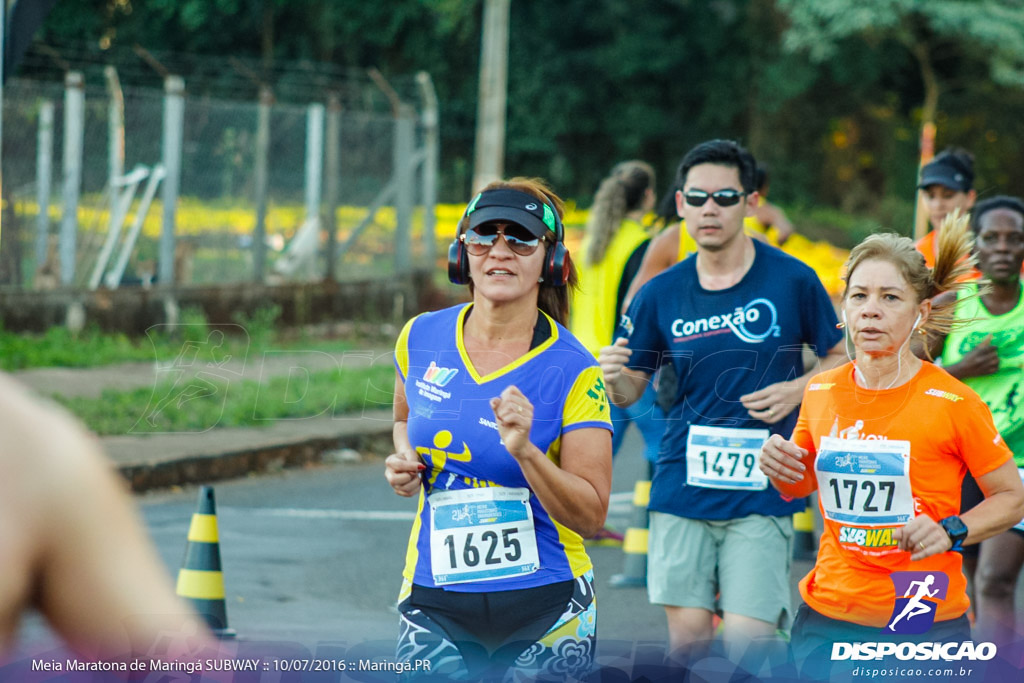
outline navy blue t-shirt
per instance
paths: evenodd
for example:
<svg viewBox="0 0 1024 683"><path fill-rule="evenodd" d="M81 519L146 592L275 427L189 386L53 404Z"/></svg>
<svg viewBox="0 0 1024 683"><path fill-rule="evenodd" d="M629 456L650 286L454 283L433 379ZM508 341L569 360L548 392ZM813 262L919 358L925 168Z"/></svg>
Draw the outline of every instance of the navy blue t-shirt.
<svg viewBox="0 0 1024 683"><path fill-rule="evenodd" d="M686 444L690 425L764 430L790 437L796 422L798 410L772 426L750 417L739 397L778 382L803 376L802 346L806 343L821 358L842 339L832 302L811 267L768 245L755 241L755 260L739 284L720 291L703 290L699 282L694 254L651 280L640 290L622 321L616 336L627 336L633 353L626 367L652 373L663 363L672 362L678 375L678 393L669 415L652 482L649 509L695 519L722 520L754 515L788 515L805 509L803 500L785 500L773 487L758 491L710 488L687 484Z"/></svg>

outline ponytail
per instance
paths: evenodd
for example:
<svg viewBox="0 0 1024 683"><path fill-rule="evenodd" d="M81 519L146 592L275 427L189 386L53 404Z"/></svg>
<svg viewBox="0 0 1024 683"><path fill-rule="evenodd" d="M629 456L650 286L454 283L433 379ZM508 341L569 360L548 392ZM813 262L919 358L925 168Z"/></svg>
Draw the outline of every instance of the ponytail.
<svg viewBox="0 0 1024 683"><path fill-rule="evenodd" d="M641 207L646 191L654 186L654 170L649 164L639 161L626 161L618 164L613 168L612 173L601 182L590 210L585 228L587 247L583 262L588 266L596 265L603 260L608 247L627 214Z"/></svg>
<svg viewBox="0 0 1024 683"><path fill-rule="evenodd" d="M946 216L938 232L936 261L930 273L929 291L926 298L933 298L946 292L960 292L968 289L967 278L975 267L976 259L972 253L973 239L969 226L969 215L961 215L958 209ZM974 321L955 319L955 313L958 297L950 297L948 301L933 306L929 318L922 327L930 334L941 335L947 334L954 328Z"/></svg>

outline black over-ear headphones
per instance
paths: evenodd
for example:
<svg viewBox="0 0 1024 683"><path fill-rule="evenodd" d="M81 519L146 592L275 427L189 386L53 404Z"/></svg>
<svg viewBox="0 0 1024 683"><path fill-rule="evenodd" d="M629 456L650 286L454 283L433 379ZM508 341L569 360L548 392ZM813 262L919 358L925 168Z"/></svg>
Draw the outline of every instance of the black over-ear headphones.
<svg viewBox="0 0 1024 683"><path fill-rule="evenodd" d="M569 275L569 264L568 251L564 244L564 227L556 210L550 204L522 191L505 188L499 188L480 193L470 202L458 223L459 227L466 218L470 218L470 228L488 221L506 220L523 226L546 242L544 263L541 275L543 282L550 286L565 286ZM448 251L448 276L452 283L462 285L470 282L468 253L457 228L457 234ZM548 231L554 234L554 243L543 238Z"/></svg>

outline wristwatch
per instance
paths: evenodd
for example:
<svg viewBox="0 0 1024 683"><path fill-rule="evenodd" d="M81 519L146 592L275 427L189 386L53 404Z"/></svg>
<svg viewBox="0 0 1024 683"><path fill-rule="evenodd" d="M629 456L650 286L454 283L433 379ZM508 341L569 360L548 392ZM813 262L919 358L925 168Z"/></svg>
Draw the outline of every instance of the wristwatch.
<svg viewBox="0 0 1024 683"><path fill-rule="evenodd" d="M959 516L951 516L941 520L939 523L944 528L952 543L951 551L959 552L963 552L963 542L966 538L968 534L968 528Z"/></svg>

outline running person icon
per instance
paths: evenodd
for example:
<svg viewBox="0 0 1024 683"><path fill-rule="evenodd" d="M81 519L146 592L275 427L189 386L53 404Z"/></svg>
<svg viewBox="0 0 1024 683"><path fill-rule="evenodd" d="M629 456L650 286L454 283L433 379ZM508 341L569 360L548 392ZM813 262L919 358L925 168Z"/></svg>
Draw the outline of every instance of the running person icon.
<svg viewBox="0 0 1024 683"><path fill-rule="evenodd" d="M895 632L895 626L899 621L905 617L908 621L914 617L932 612L932 607L922 601L922 597L933 597L939 593L939 589L930 592L929 588L935 581L934 574L929 574L924 580L912 582L909 588L915 592L899 615L888 625L888 629Z"/></svg>

